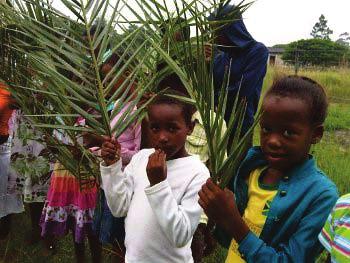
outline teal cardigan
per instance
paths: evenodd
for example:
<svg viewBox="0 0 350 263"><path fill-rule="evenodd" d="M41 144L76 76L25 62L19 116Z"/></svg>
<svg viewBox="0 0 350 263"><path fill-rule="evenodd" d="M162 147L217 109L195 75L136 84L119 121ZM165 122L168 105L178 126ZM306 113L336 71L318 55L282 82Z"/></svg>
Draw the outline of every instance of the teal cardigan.
<svg viewBox="0 0 350 263"><path fill-rule="evenodd" d="M263 229L259 237L250 232L239 245L239 250L244 259L248 262L295 262L299 263L306 262L313 262L322 249L318 239L318 235L322 228L338 197L337 188L316 165L315 160L311 157L301 165L296 167L283 177L279 185L277 194L272 203ZM267 165L260 147L253 147L249 151L242 163L233 182L228 188L234 192L237 206L241 214L243 214L248 202L248 187L246 183L246 179L250 174L251 171L259 167ZM232 239L225 232L217 228L215 232L218 241L224 246L228 248Z"/></svg>

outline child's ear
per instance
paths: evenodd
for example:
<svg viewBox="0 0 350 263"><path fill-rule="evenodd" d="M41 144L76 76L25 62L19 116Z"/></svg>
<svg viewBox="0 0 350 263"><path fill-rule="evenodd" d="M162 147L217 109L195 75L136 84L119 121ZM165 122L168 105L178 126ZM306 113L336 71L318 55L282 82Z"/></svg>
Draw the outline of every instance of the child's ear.
<svg viewBox="0 0 350 263"><path fill-rule="evenodd" d="M187 134L188 136L191 135L194 129L196 121L195 123L195 121L191 121L189 125L188 126L188 130Z"/></svg>
<svg viewBox="0 0 350 263"><path fill-rule="evenodd" d="M318 125L314 127L312 140L311 143L314 144L318 143L322 139L324 131L324 125Z"/></svg>

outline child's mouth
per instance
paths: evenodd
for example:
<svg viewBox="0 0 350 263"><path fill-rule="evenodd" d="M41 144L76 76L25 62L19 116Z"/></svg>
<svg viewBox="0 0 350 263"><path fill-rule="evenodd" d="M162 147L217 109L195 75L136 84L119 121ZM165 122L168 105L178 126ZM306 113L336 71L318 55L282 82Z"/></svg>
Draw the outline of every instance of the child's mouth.
<svg viewBox="0 0 350 263"><path fill-rule="evenodd" d="M156 149L159 149L163 151L168 154L168 153L172 152L172 151L171 147L167 146L158 146L160 147L156 147Z"/></svg>
<svg viewBox="0 0 350 263"><path fill-rule="evenodd" d="M282 154L268 153L265 154L267 160L271 162L277 162L282 160L285 159L286 155Z"/></svg>

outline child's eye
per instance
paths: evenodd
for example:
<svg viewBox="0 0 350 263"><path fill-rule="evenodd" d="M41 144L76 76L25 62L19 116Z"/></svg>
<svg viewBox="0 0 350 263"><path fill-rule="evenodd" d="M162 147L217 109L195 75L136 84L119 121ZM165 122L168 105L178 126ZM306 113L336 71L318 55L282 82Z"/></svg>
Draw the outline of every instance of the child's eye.
<svg viewBox="0 0 350 263"><path fill-rule="evenodd" d="M169 132L173 132L172 133L177 131L177 128L175 127L170 127L168 128Z"/></svg>
<svg viewBox="0 0 350 263"><path fill-rule="evenodd" d="M261 127L261 131L264 133L267 133L271 130L265 127Z"/></svg>
<svg viewBox="0 0 350 263"><path fill-rule="evenodd" d="M294 135L294 132L293 132L289 130L285 130L283 134L285 137L290 137Z"/></svg>
<svg viewBox="0 0 350 263"><path fill-rule="evenodd" d="M150 129L151 131L156 132L159 130L159 127L155 126L151 126Z"/></svg>

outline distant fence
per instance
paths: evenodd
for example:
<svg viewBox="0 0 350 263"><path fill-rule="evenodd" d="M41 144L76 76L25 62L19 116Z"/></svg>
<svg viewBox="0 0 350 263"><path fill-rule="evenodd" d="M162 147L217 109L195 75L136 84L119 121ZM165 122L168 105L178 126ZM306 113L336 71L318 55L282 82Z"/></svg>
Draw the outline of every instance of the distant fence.
<svg viewBox="0 0 350 263"><path fill-rule="evenodd" d="M314 49L310 50L296 49L292 51L292 58L288 60L282 59L283 52L276 54L270 54L269 58L269 62L270 66L291 67L297 75L300 68L306 69L310 69L321 70L333 68L335 69L340 68L350 68L350 49L344 53L344 50L332 49L327 50L323 49ZM323 67L322 62L316 66L311 64L302 63L301 59L305 54L306 52L310 54L314 60L318 58L320 60L325 58L325 55L319 55L321 51L324 53L326 51L332 53L332 55L337 54L335 53L340 52L339 57L342 57L337 61L329 62L328 60Z"/></svg>

